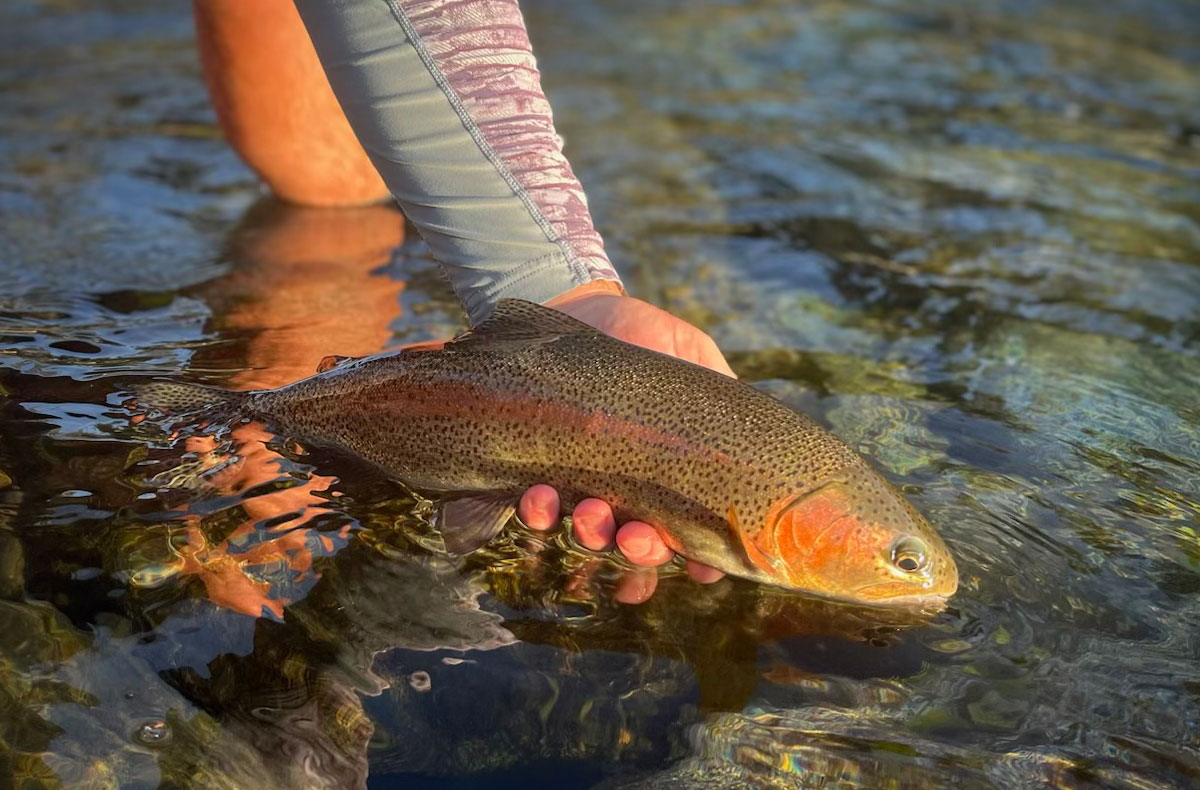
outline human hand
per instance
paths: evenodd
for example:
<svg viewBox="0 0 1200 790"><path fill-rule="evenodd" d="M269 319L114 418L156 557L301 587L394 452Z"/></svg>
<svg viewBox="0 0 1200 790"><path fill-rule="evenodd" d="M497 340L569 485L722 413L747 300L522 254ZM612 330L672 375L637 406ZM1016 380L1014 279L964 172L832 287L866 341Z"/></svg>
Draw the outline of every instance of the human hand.
<svg viewBox="0 0 1200 790"><path fill-rule="evenodd" d="M610 281L595 281L578 287L547 302L546 306L559 310L620 340L704 366L731 377L736 376L713 340L702 330L662 309L636 298L624 295L619 285Z"/></svg>
<svg viewBox="0 0 1200 790"><path fill-rule="evenodd" d="M624 295L616 283L597 281L572 290L548 302L547 306L560 310L621 340L705 366L729 376L734 374L713 340L700 329L647 302ZM655 568L668 562L675 556L653 527L645 522L631 521L618 527L609 504L599 499L586 499L575 506L571 517L575 538L584 547L594 551L606 551L616 547L628 561L646 568ZM539 531L548 530L559 523L561 502L557 491L548 485L536 485L527 490L519 502L518 515L526 526ZM640 603L653 595L657 576L651 572L629 574L618 586L615 596L625 603ZM707 584L719 580L725 573L688 559L687 571L694 580Z"/></svg>

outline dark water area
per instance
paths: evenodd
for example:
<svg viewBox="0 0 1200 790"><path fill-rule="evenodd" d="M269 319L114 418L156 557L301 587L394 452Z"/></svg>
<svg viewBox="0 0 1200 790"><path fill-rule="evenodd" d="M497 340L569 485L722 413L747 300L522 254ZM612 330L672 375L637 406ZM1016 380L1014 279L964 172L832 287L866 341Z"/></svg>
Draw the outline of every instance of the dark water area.
<svg viewBox="0 0 1200 790"><path fill-rule="evenodd" d="M424 503L355 464L248 425L175 436L128 419L119 402L135 380L168 375L239 387L271 386L310 374L325 354L358 354L455 333L464 318L425 250L393 209L305 210L271 202L221 139L203 89L186 6L137 0L9 0L0 14L0 786L38 787L612 787L1181 788L1200 786L1200 5L1185 0L805 3L770 0L523 2L559 127L609 247L631 290L710 331L741 376L830 426L894 480L945 537L959 563L962 587L944 613L922 622L799 599L732 579L702 588L671 567L642 606L614 600L624 569L578 548L562 532L539 538L517 530L466 560L445 555Z"/></svg>

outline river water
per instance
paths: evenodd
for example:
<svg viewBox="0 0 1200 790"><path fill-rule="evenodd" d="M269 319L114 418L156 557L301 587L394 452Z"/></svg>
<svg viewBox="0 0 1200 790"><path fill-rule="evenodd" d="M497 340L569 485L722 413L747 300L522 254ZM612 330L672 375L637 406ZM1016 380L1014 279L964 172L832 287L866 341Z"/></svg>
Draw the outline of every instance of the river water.
<svg viewBox="0 0 1200 790"><path fill-rule="evenodd" d="M342 458L327 456L251 425L176 436L129 420L119 403L137 378L169 375L241 387L274 385L309 374L326 354L360 354L458 331L464 319L422 245L393 209L307 210L273 203L220 139L199 75L187 7L142 0L8 0L0 10L0 749L0 775L23 787L702 787L1186 788L1200 784L1200 60L1200 6L1183 0L912 2L741 0L528 0L523 4L558 123L608 245L631 290L710 331L741 376L820 420L880 466L948 540L963 582L945 613L918 624L803 600L730 579L701 589L670 568L645 604L619 603L622 569L555 534L543 540L517 531L465 561L443 555L424 503Z"/></svg>

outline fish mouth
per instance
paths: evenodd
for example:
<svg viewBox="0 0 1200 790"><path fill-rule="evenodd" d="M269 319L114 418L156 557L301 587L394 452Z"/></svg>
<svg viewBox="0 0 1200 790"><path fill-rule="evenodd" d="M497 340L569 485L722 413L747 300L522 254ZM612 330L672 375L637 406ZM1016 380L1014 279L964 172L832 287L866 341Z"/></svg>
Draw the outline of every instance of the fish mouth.
<svg viewBox="0 0 1200 790"><path fill-rule="evenodd" d="M949 599L956 592L956 588L945 592L939 592L931 590L895 595L870 596L871 591L884 592L897 586L898 582L877 582L855 589L852 594L854 602L868 606L886 608L907 608L940 611L945 608Z"/></svg>

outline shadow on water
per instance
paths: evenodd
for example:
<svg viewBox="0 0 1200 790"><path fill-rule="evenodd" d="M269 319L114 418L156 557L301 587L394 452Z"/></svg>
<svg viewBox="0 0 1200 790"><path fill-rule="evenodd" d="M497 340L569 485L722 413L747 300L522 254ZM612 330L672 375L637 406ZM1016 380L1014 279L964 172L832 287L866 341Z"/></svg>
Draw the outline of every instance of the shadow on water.
<svg viewBox="0 0 1200 790"><path fill-rule="evenodd" d="M309 211L268 201L217 135L194 61L187 11L149 2L20 1L0 13L0 626L0 775L29 787L687 787L1191 787L1200 781L1200 407L1200 137L1200 18L1189 2L820 3L523 2L558 121L611 251L632 288L712 332L741 376L820 420L884 469L949 541L963 580L948 610L920 623L782 595L732 579L701 589L672 567L641 606L616 601L629 569L578 549L562 531L539 537L517 530L466 560L444 555L424 503L357 464L241 422L170 435L155 424L130 424L120 394L135 379L181 375L239 388L274 386L311 373L326 354L357 355L455 333L462 315L423 247L392 208Z"/></svg>

